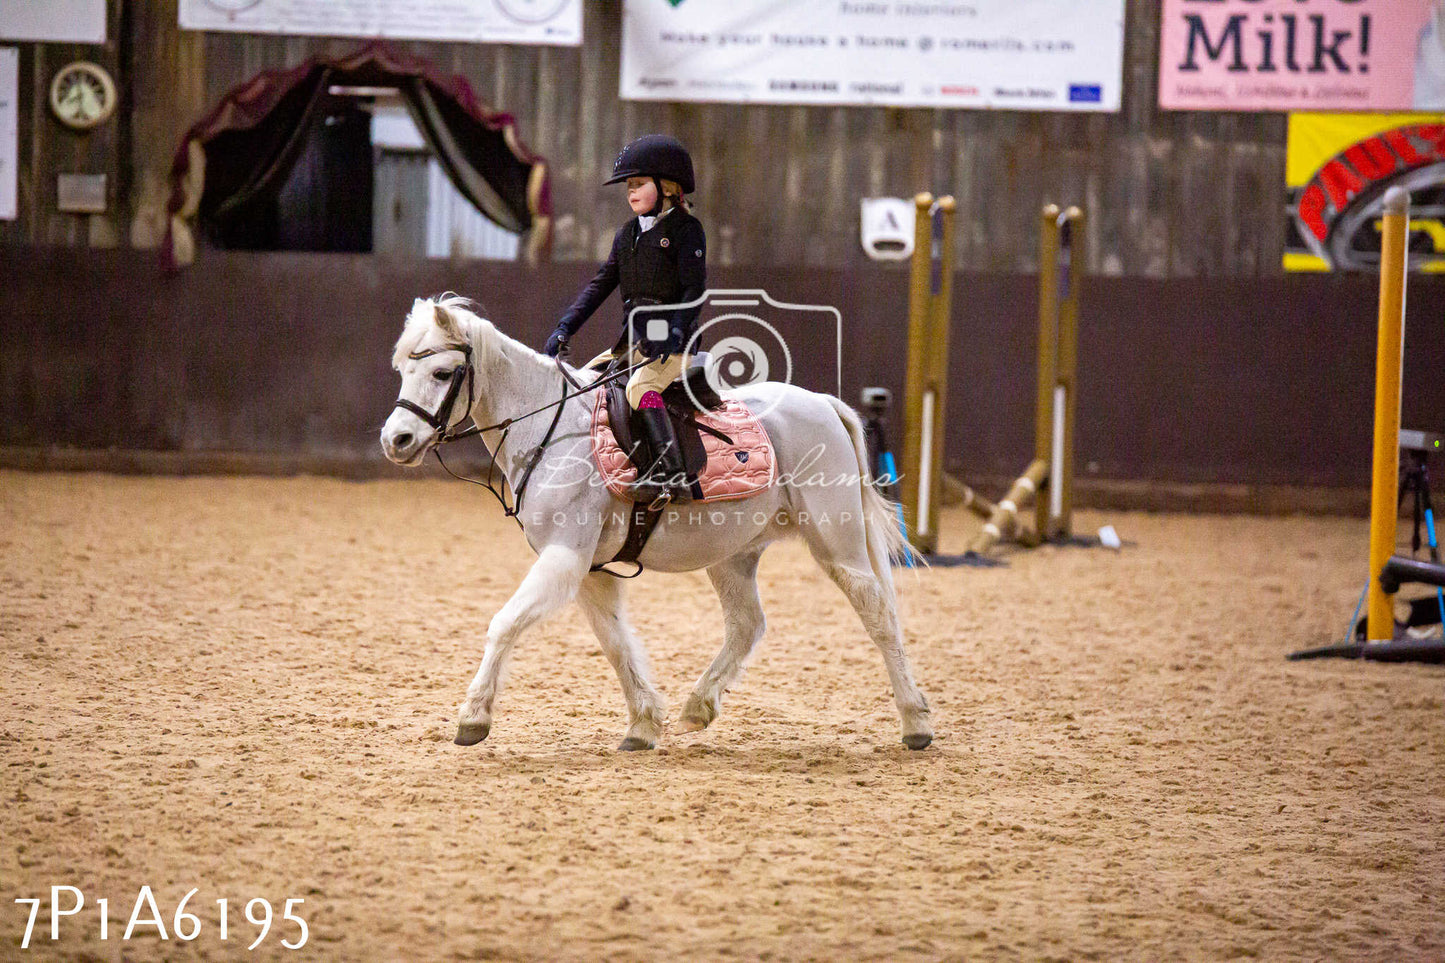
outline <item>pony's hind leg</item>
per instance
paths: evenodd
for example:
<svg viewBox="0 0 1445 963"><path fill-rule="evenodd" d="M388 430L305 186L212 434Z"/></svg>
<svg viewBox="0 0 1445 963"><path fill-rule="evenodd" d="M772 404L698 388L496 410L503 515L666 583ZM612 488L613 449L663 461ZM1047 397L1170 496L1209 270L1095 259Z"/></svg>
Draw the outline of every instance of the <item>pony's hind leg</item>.
<svg viewBox="0 0 1445 963"><path fill-rule="evenodd" d="M847 597L870 637L883 656L901 719L902 741L910 749L924 749L932 742L933 734L929 707L915 680L903 643L902 630L894 594L867 563L866 546L859 565L845 565L830 550L823 537L814 530L808 533L809 548L817 562Z"/></svg>
<svg viewBox="0 0 1445 963"><path fill-rule="evenodd" d="M752 549L734 556L707 569L722 606L725 622L725 640L722 649L698 681L683 709L679 729L684 732L700 730L708 726L718 714L722 694L737 678L747 657L764 634L765 619L756 583L756 575L762 549Z"/></svg>
<svg viewBox="0 0 1445 963"><path fill-rule="evenodd" d="M654 748L661 735L666 713L664 700L651 683L644 646L634 634L627 619L623 589L614 577L598 572L585 576L578 597L578 602L605 654L617 673L629 709L629 728L619 748L626 751Z"/></svg>
<svg viewBox="0 0 1445 963"><path fill-rule="evenodd" d="M565 607L577 593L579 584L588 567L588 560L574 549L560 545L549 545L543 549L515 593L489 623L483 659L460 707L458 731L454 741L459 745L471 745L483 741L489 733L494 702L500 686L501 674L508 655L517 638L531 625Z"/></svg>

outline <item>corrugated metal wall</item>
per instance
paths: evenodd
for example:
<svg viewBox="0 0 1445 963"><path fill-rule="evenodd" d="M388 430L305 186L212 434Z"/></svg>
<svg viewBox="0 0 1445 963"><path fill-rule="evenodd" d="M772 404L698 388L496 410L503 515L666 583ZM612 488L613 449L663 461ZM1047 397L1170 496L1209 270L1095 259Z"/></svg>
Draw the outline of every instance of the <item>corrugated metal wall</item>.
<svg viewBox="0 0 1445 963"><path fill-rule="evenodd" d="M709 231L712 264L850 267L864 260L858 242L858 201L865 196L908 195L922 189L955 194L960 203L957 261L962 270L1032 271L1035 260L1035 211L1043 202L1078 203L1088 207L1092 272L1150 277L1247 276L1278 274L1284 234L1283 188L1285 123L1282 115L1162 113L1156 103L1159 0L1128 0L1123 108L1113 115L635 103L617 99L622 0L586 0L583 48L416 43L401 45L467 78L485 101L518 117L525 140L551 161L557 224L555 259L589 261L605 256L612 233L627 214L617 189L599 186L619 146L637 133L672 131L692 146L700 175L696 209ZM107 49L25 45L22 55L22 162L21 221L0 226L0 242L152 246L164 231L165 176L183 130L227 90L264 69L292 66L315 52L354 50L356 40L183 33L176 26L176 0L112 1L113 40ZM58 65L79 54L109 57L129 95L128 115L85 140L61 129L43 107L43 88ZM100 163L115 157L118 190L115 214L88 218L53 213L54 172Z"/></svg>

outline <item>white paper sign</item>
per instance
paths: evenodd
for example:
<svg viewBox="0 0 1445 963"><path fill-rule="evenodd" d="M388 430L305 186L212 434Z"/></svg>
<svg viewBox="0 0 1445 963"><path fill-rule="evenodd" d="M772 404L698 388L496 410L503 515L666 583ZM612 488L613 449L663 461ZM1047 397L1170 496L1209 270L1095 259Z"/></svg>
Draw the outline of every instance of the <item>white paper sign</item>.
<svg viewBox="0 0 1445 963"><path fill-rule="evenodd" d="M18 112L18 50L14 48L0 48L0 220L14 220L17 216Z"/></svg>
<svg viewBox="0 0 1445 963"><path fill-rule="evenodd" d="M563 45L580 46L582 34L582 0L179 0L179 24L183 29L305 35L368 37L448 41Z"/></svg>
<svg viewBox="0 0 1445 963"><path fill-rule="evenodd" d="M865 198L861 199L860 228L861 243L868 256L876 260L904 260L911 256L914 246L917 210L916 203L911 199L884 197L880 198Z"/></svg>
<svg viewBox="0 0 1445 963"><path fill-rule="evenodd" d="M106 0L0 0L0 40L15 41L102 43L106 42Z"/></svg>
<svg viewBox="0 0 1445 963"><path fill-rule="evenodd" d="M883 2L825 0L625 0L620 91L625 99L820 104L866 104L1071 111L1118 111L1122 79L1124 0L890 0Z"/></svg>

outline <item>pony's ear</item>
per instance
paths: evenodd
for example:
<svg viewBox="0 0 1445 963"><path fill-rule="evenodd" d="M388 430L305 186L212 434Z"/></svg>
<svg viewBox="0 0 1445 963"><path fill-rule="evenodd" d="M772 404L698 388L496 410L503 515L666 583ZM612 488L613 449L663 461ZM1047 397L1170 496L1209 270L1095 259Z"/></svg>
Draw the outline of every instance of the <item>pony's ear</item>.
<svg viewBox="0 0 1445 963"><path fill-rule="evenodd" d="M460 342L465 340L458 318L449 311L443 304L434 304L435 319L438 327L449 342Z"/></svg>

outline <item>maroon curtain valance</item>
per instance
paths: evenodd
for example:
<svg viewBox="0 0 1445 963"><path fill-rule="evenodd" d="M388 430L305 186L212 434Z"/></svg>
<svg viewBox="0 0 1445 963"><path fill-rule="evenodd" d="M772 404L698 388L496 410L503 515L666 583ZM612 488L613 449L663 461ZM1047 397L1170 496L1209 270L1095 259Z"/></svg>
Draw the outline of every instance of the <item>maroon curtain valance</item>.
<svg viewBox="0 0 1445 963"><path fill-rule="evenodd" d="M551 213L546 162L523 145L511 115L490 111L479 101L464 77L442 74L430 64L376 41L345 57L315 57L291 69L264 72L229 92L218 105L187 132L176 154L171 173L170 223L164 252L174 265L189 264L194 257L194 222L243 214L249 204L279 190L298 158L317 109L333 85L391 87L399 90L429 147L457 189L487 217L508 230L527 233L528 257L543 257L550 244Z"/></svg>

